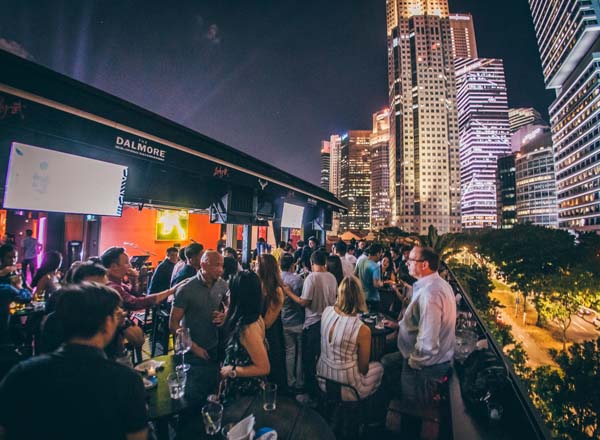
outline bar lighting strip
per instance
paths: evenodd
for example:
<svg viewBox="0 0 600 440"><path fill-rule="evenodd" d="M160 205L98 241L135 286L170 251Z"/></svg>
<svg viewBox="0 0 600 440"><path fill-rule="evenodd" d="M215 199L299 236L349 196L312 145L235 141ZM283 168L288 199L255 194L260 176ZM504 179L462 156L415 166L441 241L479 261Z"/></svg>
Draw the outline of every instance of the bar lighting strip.
<svg viewBox="0 0 600 440"><path fill-rule="evenodd" d="M247 169L198 151L136 129L102 117L33 94L4 84L0 84L0 90L13 95L75 115L107 126L163 144L187 153L210 161L269 181L292 190L303 194L309 197L318 199L326 203L337 207L346 210L345 206L335 203L313 194L309 194L305 191L280 181L267 176Z"/></svg>
<svg viewBox="0 0 600 440"><path fill-rule="evenodd" d="M37 241L42 247L42 249L45 249L46 239L46 227L47 217L39 217L39 230L37 236ZM37 256L37 268L41 267L44 252L40 252Z"/></svg>

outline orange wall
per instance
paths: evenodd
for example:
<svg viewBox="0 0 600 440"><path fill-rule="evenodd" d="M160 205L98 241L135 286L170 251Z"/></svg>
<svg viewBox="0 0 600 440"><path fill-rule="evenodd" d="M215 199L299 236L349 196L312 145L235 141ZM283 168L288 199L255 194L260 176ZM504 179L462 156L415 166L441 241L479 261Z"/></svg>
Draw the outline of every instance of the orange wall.
<svg viewBox="0 0 600 440"><path fill-rule="evenodd" d="M215 249L220 236L221 224L209 224L209 216L205 214L189 214L188 240L172 241L156 241L156 220L157 210L146 208L141 211L132 207L124 207L122 217L101 217L100 243L99 248L101 252L112 246L124 246L129 256L138 255L144 255L146 250L157 255L151 256L150 260L154 266L164 259L166 249L176 243L186 246L191 243L190 238L203 245L205 249ZM123 244L126 241L134 244L142 250Z"/></svg>
<svg viewBox="0 0 600 440"><path fill-rule="evenodd" d="M84 216L76 214L65 214L65 238L64 236L65 242L73 240L83 240L84 230Z"/></svg>

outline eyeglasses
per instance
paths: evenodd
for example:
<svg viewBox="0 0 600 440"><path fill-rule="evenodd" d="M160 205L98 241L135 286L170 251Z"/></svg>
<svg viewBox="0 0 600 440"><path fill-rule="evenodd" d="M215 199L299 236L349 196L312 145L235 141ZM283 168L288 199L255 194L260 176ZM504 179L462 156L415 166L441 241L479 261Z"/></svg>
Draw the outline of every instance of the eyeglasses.
<svg viewBox="0 0 600 440"><path fill-rule="evenodd" d="M420 259L414 259L408 258L407 261L410 262L423 262L426 260Z"/></svg>

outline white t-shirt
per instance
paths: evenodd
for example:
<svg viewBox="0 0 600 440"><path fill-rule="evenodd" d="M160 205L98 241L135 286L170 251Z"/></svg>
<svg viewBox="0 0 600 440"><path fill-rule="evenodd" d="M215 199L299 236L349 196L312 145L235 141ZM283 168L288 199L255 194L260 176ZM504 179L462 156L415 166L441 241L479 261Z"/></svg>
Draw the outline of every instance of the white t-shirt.
<svg viewBox="0 0 600 440"><path fill-rule="evenodd" d="M354 266L345 256L341 258L341 260L344 277L353 276L354 274Z"/></svg>
<svg viewBox="0 0 600 440"><path fill-rule="evenodd" d="M337 281L333 274L326 272L311 272L304 281L301 298L307 300L311 300L311 304L305 308L305 319L303 327L305 329L314 324L320 321L322 313L326 307L334 305L336 300L337 286Z"/></svg>

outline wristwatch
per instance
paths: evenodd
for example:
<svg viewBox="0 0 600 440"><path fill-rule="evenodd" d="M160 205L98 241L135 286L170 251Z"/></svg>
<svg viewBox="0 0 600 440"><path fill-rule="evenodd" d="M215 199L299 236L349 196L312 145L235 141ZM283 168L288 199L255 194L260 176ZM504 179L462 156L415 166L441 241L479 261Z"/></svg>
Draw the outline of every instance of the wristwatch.
<svg viewBox="0 0 600 440"><path fill-rule="evenodd" d="M229 374L229 377L232 378L236 378L237 376L236 366L235 365Z"/></svg>

